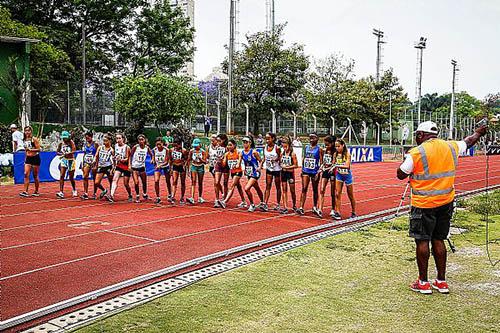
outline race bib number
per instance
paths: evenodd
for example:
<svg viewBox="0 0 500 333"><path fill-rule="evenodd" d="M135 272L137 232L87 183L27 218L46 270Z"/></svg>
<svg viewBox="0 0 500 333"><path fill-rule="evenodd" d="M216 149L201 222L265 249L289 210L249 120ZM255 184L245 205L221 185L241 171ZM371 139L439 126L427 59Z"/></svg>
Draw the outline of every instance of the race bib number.
<svg viewBox="0 0 500 333"><path fill-rule="evenodd" d="M172 151L172 156L173 160L181 160L182 158L182 152L174 151L173 153Z"/></svg>
<svg viewBox="0 0 500 333"><path fill-rule="evenodd" d="M209 165L212 167L216 166L215 165L216 160L217 160L216 156L210 156L209 161Z"/></svg>
<svg viewBox="0 0 500 333"><path fill-rule="evenodd" d="M217 149L216 154L217 158L221 159L224 155L225 151L225 148L221 147L220 147L218 148Z"/></svg>
<svg viewBox="0 0 500 333"><path fill-rule="evenodd" d="M253 167L251 166L246 166L245 168L245 172L246 176L252 176L253 172Z"/></svg>
<svg viewBox="0 0 500 333"><path fill-rule="evenodd" d="M236 160L228 160L228 165L231 170L236 168L238 164L238 161Z"/></svg>
<svg viewBox="0 0 500 333"><path fill-rule="evenodd" d="M25 150L26 149L30 149L34 148L32 146L32 141L24 141Z"/></svg>
<svg viewBox="0 0 500 333"><path fill-rule="evenodd" d="M99 157L99 161L104 162L108 162L110 159L111 155L109 151L100 151Z"/></svg>
<svg viewBox="0 0 500 333"><path fill-rule="evenodd" d="M158 164L162 164L165 160L165 155L163 154L159 154L155 156L156 160Z"/></svg>
<svg viewBox="0 0 500 333"><path fill-rule="evenodd" d="M304 168L309 169L315 169L316 167L316 160L313 158L305 158L304 161Z"/></svg>
<svg viewBox="0 0 500 333"><path fill-rule="evenodd" d="M202 153L194 153L193 156L193 160L197 162L201 162L202 157Z"/></svg>
<svg viewBox="0 0 500 333"><path fill-rule="evenodd" d="M349 173L349 169L340 167L337 167L337 171L340 175L341 174L345 175Z"/></svg>
<svg viewBox="0 0 500 333"><path fill-rule="evenodd" d="M61 149L62 153L67 154L71 152L71 147L66 145L64 147L63 145Z"/></svg>
<svg viewBox="0 0 500 333"><path fill-rule="evenodd" d="M88 164L92 164L94 160L94 156L90 154L85 154L84 157L84 162Z"/></svg>
<svg viewBox="0 0 500 333"><path fill-rule="evenodd" d="M326 164L328 165L332 164L332 155L328 154L325 154L324 157L323 161L325 165Z"/></svg>
<svg viewBox="0 0 500 333"><path fill-rule="evenodd" d="M281 161L282 165L286 166L290 166L292 165L292 161L291 156L282 156L282 157Z"/></svg>
<svg viewBox="0 0 500 333"><path fill-rule="evenodd" d="M137 156L136 158L138 162L144 162L146 159L146 155L148 155L144 152L139 152L138 151Z"/></svg>
<svg viewBox="0 0 500 333"><path fill-rule="evenodd" d="M275 162L272 160L266 160L266 168L269 169L274 169L275 167Z"/></svg>

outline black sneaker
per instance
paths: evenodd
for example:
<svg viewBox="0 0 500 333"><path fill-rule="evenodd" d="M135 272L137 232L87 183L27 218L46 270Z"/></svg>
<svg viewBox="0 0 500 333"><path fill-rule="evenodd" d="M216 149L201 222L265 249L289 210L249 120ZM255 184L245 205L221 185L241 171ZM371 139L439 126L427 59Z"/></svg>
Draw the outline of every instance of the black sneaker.
<svg viewBox="0 0 500 333"><path fill-rule="evenodd" d="M113 203L114 201L113 197L110 196L112 195L107 195L106 197L107 201L110 201L108 202Z"/></svg>
<svg viewBox="0 0 500 333"><path fill-rule="evenodd" d="M280 211L281 214L288 214L288 209L286 208L282 208Z"/></svg>
<svg viewBox="0 0 500 333"><path fill-rule="evenodd" d="M100 193L99 198L99 199L103 199L106 195L108 192L106 189Z"/></svg>
<svg viewBox="0 0 500 333"><path fill-rule="evenodd" d="M336 220L340 220L342 219L341 215L337 212L336 211L333 215L333 218Z"/></svg>
<svg viewBox="0 0 500 333"><path fill-rule="evenodd" d="M159 197L155 199L154 203L157 204L161 204L161 200Z"/></svg>
<svg viewBox="0 0 500 333"><path fill-rule="evenodd" d="M350 218L353 219L359 217L355 214L357 213L352 212Z"/></svg>
<svg viewBox="0 0 500 333"><path fill-rule="evenodd" d="M303 208L298 208L297 210L297 214L302 216L305 215L305 212Z"/></svg>
<svg viewBox="0 0 500 333"><path fill-rule="evenodd" d="M29 197L29 195L26 191L22 191L24 192L19 193L19 196L22 197Z"/></svg>
<svg viewBox="0 0 500 333"><path fill-rule="evenodd" d="M85 193L79 197L83 200L88 200L89 198L88 194L86 193Z"/></svg>

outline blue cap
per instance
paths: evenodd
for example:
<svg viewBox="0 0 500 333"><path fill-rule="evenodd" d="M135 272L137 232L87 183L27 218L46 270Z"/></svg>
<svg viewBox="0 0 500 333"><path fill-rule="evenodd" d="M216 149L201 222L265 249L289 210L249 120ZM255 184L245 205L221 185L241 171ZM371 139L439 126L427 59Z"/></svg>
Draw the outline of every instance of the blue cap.
<svg viewBox="0 0 500 333"><path fill-rule="evenodd" d="M192 144L193 147L197 147L201 145L201 143L200 139L196 138L195 138L192 143Z"/></svg>
<svg viewBox="0 0 500 333"><path fill-rule="evenodd" d="M61 137L62 139L66 139L70 138L70 133L67 131L62 131L61 133Z"/></svg>

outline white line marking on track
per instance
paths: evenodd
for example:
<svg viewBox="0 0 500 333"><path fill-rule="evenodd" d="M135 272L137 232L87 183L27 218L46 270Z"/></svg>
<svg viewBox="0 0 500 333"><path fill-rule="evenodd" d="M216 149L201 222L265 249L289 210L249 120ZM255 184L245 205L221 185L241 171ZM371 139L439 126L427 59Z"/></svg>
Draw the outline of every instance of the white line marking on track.
<svg viewBox="0 0 500 333"><path fill-rule="evenodd" d="M105 232L119 235L133 238L140 239L155 243L159 241L150 238L139 236L134 235L125 233L123 233L111 230L104 230Z"/></svg>

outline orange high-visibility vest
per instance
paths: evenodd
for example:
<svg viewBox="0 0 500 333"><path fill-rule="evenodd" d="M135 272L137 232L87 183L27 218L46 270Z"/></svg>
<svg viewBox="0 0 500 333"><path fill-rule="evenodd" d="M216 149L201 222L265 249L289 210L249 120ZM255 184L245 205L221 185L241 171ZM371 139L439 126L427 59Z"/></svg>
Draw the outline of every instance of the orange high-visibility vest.
<svg viewBox="0 0 500 333"><path fill-rule="evenodd" d="M420 208L434 208L444 205L453 201L455 193L454 184L456 170L458 162L458 146L456 142L437 139L431 139L426 141L417 147L411 149L409 153L413 159L414 167L413 173L410 177L411 191L412 192L411 205Z"/></svg>

